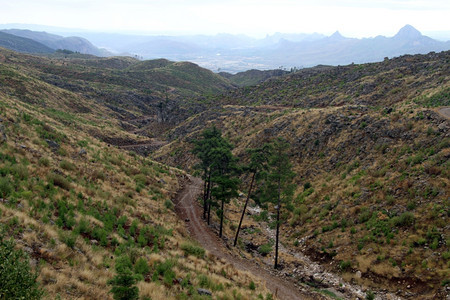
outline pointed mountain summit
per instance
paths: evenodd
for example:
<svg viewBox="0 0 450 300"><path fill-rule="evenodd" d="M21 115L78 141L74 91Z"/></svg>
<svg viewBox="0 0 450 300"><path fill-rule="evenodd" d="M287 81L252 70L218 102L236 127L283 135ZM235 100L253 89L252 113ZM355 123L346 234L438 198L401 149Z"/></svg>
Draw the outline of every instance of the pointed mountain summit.
<svg viewBox="0 0 450 300"><path fill-rule="evenodd" d="M409 25L405 25L404 27L399 30L399 32L392 38L399 39L408 40L417 39L421 37L423 37L422 36L421 32L414 28L413 26Z"/></svg>
<svg viewBox="0 0 450 300"><path fill-rule="evenodd" d="M329 38L330 40L337 41L345 39L345 37L341 35L339 31L336 31L336 32L332 34Z"/></svg>

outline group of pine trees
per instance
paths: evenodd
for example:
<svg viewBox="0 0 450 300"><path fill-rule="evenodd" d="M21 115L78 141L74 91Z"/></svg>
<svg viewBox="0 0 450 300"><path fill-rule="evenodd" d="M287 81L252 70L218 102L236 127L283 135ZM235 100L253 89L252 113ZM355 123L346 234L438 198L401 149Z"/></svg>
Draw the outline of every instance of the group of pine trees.
<svg viewBox="0 0 450 300"><path fill-rule="evenodd" d="M202 202L203 210L203 218L210 224L212 207L215 211L220 220L219 231L219 237L223 236L223 224L226 204L233 198L238 196L238 190L241 186L240 178L247 175L251 184L247 187L247 195L237 229L233 245L236 246L243 220L250 198L258 199L256 201L267 208L269 203L273 203L276 217L276 227L275 258L274 267L278 268L278 254L279 236L283 204L289 203L294 191L294 187L292 183L294 176L288 154L289 145L283 138L278 138L257 148L247 149L248 163L239 165L238 159L232 154L233 146L222 135L220 130L214 126L203 131L200 139L194 141L193 153L199 158L200 162L198 166L201 171L204 182L204 190Z"/></svg>

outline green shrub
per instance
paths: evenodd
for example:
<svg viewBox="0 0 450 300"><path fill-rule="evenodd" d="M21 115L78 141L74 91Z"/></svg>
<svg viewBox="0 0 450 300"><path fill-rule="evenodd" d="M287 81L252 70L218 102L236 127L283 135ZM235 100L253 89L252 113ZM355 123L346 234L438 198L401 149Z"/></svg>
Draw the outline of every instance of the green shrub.
<svg viewBox="0 0 450 300"><path fill-rule="evenodd" d="M360 215L359 216L359 221L360 223L364 223L368 221L372 216L372 212L368 209L366 208L362 210Z"/></svg>
<svg viewBox="0 0 450 300"><path fill-rule="evenodd" d="M51 173L47 176L47 180L54 185L67 190L70 190L71 186L70 182L64 177L61 175L53 173Z"/></svg>
<svg viewBox="0 0 450 300"><path fill-rule="evenodd" d="M375 296L373 292L372 291L368 291L366 294L366 300L374 300L375 298Z"/></svg>
<svg viewBox="0 0 450 300"><path fill-rule="evenodd" d="M70 171L72 171L76 169L76 166L72 163L66 160L62 160L60 164L60 167L65 170Z"/></svg>
<svg viewBox="0 0 450 300"><path fill-rule="evenodd" d="M205 250L202 248L198 246L194 245L190 243L182 243L180 247L185 253L185 255L191 255L195 256L199 258L203 258L205 255Z"/></svg>
<svg viewBox="0 0 450 300"><path fill-rule="evenodd" d="M11 174L13 174L15 178L22 180L23 180L27 179L29 175L28 170L26 166L19 164L17 164L11 167Z"/></svg>
<svg viewBox="0 0 450 300"><path fill-rule="evenodd" d="M173 202L171 200L167 199L164 203L165 207L168 209L172 209L173 207Z"/></svg>
<svg viewBox="0 0 450 300"><path fill-rule="evenodd" d="M73 249L75 245L77 237L77 235L73 233L65 232L64 232L60 234L60 237L61 241L65 243L68 247Z"/></svg>
<svg viewBox="0 0 450 300"><path fill-rule="evenodd" d="M47 157L41 157L38 162L39 165L48 167L50 164L50 159Z"/></svg>
<svg viewBox="0 0 450 300"><path fill-rule="evenodd" d="M339 267L342 271L346 271L347 270L351 267L351 262L349 261L341 261L339 265Z"/></svg>
<svg viewBox="0 0 450 300"><path fill-rule="evenodd" d="M259 247L258 246L258 251L261 255L265 256L271 252L272 250L272 246L269 244L264 244Z"/></svg>
<svg viewBox="0 0 450 300"><path fill-rule="evenodd" d="M173 278L174 280L176 274L175 273L172 269L175 263L175 261L170 259L158 264L152 278L153 278L154 281L158 280L158 276L163 276L163 280L166 285L171 286L173 285Z"/></svg>
<svg viewBox="0 0 450 300"><path fill-rule="evenodd" d="M87 147L88 143L89 142L85 140L81 140L76 143L81 147Z"/></svg>
<svg viewBox="0 0 450 300"><path fill-rule="evenodd" d="M14 241L8 241L4 240L3 233L0 233L0 299L41 299L43 292L36 281L38 275L33 273L30 268L29 258L20 250L14 250Z"/></svg>
<svg viewBox="0 0 450 300"><path fill-rule="evenodd" d="M403 227L407 227L412 226L415 222L415 218L413 213L409 212L405 212L400 215L400 216L392 218L392 221L395 226Z"/></svg>
<svg viewBox="0 0 450 300"><path fill-rule="evenodd" d="M0 197L3 198L7 198L11 193L13 189L11 184L8 178L7 177L4 177L0 178Z"/></svg>
<svg viewBox="0 0 450 300"><path fill-rule="evenodd" d="M214 285L213 284L210 279L210 278L203 274L201 274L197 277L199 284L199 286L203 288L210 288Z"/></svg>
<svg viewBox="0 0 450 300"><path fill-rule="evenodd" d="M146 259L142 258L139 258L136 263L134 267L134 272L143 276L147 275L150 271L150 269Z"/></svg>

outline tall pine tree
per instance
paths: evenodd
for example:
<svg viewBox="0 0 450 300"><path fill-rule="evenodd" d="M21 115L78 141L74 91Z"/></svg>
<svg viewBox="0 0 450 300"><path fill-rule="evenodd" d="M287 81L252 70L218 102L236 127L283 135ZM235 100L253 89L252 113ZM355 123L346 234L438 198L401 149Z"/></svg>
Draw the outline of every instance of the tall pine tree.
<svg viewBox="0 0 450 300"><path fill-rule="evenodd" d="M229 202L231 198L239 196L237 190L238 190L239 180L237 177L238 168L236 159L231 152L232 147L225 139L224 142L220 147L215 148L211 151L213 160L212 169L212 181L214 184L212 191L212 195L217 202L220 202L220 207L217 212L220 219L219 237L222 237L223 229L223 223L225 211L225 203Z"/></svg>
<svg viewBox="0 0 450 300"><path fill-rule="evenodd" d="M250 155L250 161L248 165L244 169L250 174L251 178L250 185L248 190L246 199L241 215L238 227L236 233L234 241L234 246L236 246L243 220L249 200L252 194L253 189L261 175L268 167L267 162L271 152L272 146L271 144L266 144L262 147L251 149L247 149L247 151Z"/></svg>
<svg viewBox="0 0 450 300"><path fill-rule="evenodd" d="M211 178L213 169L212 168L213 161L212 160L212 149L219 147L224 143L221 133L214 125L213 127L205 129L202 133L202 138L194 141L194 147L193 152L201 161L198 166L200 168L203 170L202 178L204 181L203 206L203 218L206 219L206 215L208 211L209 205L209 200L211 197ZM208 222L209 224L209 217Z"/></svg>
<svg viewBox="0 0 450 300"><path fill-rule="evenodd" d="M265 182L264 190L263 194L264 200L275 204L276 214L276 230L275 253L274 269L278 268L279 235L281 222L281 213L283 208L283 204L289 203L292 199L294 188L292 181L295 175L295 174L292 170L292 165L289 160L288 151L290 145L282 138L278 138L273 141L273 149L268 163L269 169Z"/></svg>

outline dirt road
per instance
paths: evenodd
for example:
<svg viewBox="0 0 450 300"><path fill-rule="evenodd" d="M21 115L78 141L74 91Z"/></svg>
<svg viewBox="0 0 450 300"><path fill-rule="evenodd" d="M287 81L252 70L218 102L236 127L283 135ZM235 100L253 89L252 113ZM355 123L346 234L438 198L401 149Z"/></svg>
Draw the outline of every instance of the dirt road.
<svg viewBox="0 0 450 300"><path fill-rule="evenodd" d="M202 180L190 176L184 187L178 194L175 200L175 208L181 219L186 221L185 223L189 233L196 240L207 250L214 255L225 260L236 268L240 270L248 271L265 281L266 286L279 299L287 300L294 299L327 299L327 298L302 286L296 286L293 282L283 279L275 272L257 264L252 261L245 260L232 254L225 246L224 242L218 238L218 236L209 229L206 224L201 218L201 209L195 201L202 192Z"/></svg>

